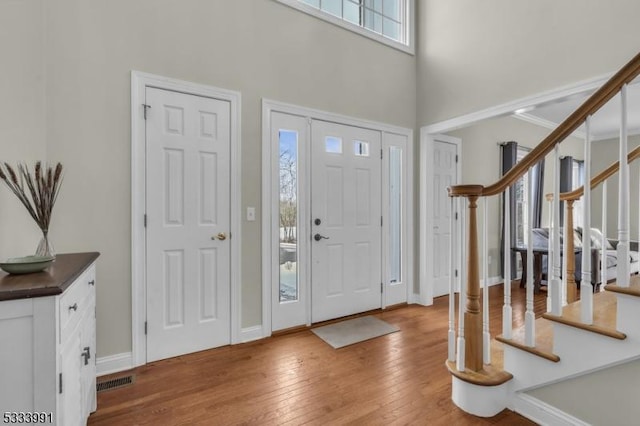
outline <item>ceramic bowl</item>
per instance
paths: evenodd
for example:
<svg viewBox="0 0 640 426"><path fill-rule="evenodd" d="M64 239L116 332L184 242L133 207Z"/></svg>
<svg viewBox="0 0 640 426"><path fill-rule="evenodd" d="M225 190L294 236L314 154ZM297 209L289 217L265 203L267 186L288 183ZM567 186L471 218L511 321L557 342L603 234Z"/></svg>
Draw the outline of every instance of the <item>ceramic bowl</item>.
<svg viewBox="0 0 640 426"><path fill-rule="evenodd" d="M52 263L55 257L49 256L34 256L19 257L17 258L10 258L0 263L0 269L1 269L10 274L24 274L42 271Z"/></svg>

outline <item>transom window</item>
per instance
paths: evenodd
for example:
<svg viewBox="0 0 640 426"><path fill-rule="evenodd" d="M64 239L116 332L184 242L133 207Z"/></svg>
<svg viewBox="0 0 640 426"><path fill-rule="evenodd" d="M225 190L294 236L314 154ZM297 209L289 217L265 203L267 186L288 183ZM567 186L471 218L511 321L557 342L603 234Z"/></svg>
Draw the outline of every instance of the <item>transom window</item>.
<svg viewBox="0 0 640 426"><path fill-rule="evenodd" d="M352 30L408 52L413 53L410 47L409 26L412 0L276 0L298 9Z"/></svg>

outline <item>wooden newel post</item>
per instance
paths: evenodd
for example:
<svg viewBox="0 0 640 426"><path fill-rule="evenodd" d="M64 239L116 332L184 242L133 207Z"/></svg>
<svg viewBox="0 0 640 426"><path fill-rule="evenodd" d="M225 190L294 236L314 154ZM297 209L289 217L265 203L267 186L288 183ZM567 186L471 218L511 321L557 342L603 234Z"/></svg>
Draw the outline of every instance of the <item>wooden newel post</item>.
<svg viewBox="0 0 640 426"><path fill-rule="evenodd" d="M480 301L479 264L478 251L477 222L477 195L468 195L469 221L468 231L467 286L467 297L466 310L464 316L466 343L466 348L465 365L467 369L474 371L480 371L483 367L483 360L482 317Z"/></svg>
<svg viewBox="0 0 640 426"><path fill-rule="evenodd" d="M565 233L565 246L564 255L566 256L567 276L565 280L566 284L567 302L571 303L577 300L577 291L575 279L575 256L573 214L573 204L575 200L570 199L566 201L566 210Z"/></svg>

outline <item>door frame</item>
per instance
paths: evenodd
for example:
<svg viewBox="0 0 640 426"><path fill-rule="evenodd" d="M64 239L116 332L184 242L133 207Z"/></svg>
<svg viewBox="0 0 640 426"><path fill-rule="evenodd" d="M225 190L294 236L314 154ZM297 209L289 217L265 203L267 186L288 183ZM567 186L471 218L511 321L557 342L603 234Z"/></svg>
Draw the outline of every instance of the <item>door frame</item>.
<svg viewBox="0 0 640 426"><path fill-rule="evenodd" d="M381 148L385 148L389 145L385 135L390 134L406 137L406 168L403 172L406 182L406 188L404 204L404 217L405 221L403 247L405 260L403 273L406 278L407 292L407 303L415 303L418 299L414 292L413 233L414 226L413 219L413 130L401 127L352 117L263 98L262 103L262 270L262 327L265 338L272 334L272 293L273 261L272 252L273 248L272 222L277 212L274 207L272 181L279 171L275 169L272 163L273 148L271 138L271 113L276 112L307 118L307 136L311 137L310 129L312 120L320 120L338 124L363 128L381 132ZM307 272L304 283L308 297L306 301L306 310L307 326L311 324L311 296L310 268L306 268ZM387 275L387 263L385 246L386 242L384 225L382 240L382 253L383 259L382 272L383 280ZM306 264L311 265L310 237L302 241L298 244L305 244ZM298 207L303 210L301 217L308 218L310 213L310 197L307 197L306 204ZM386 286L384 286L381 300L382 308L386 308ZM300 161L309 171L310 155ZM310 191L310 179L306 179L305 191ZM387 215L384 205L382 215ZM384 162L382 172L385 177L384 166Z"/></svg>
<svg viewBox="0 0 640 426"><path fill-rule="evenodd" d="M146 136L143 104L147 87L151 87L226 101L230 103L230 233L234 237L230 239L230 326L231 344L240 343L241 325L241 267L240 263L241 255L241 166L240 158L241 148L241 96L238 92L132 70L131 75L131 222L132 244L131 248L132 312L132 363L134 367L146 364L146 337L145 333L146 311L146 230L144 222L146 199Z"/></svg>
<svg viewBox="0 0 640 426"><path fill-rule="evenodd" d="M421 131L420 176L420 190L420 253L424 254L425 261L420 263L420 291L419 295L421 305L433 305L434 288L429 279L429 274L432 270L433 236L433 226L430 214L427 214L431 205L429 201L433 200L433 173L428 160L433 159L434 145L436 140L456 145L458 158L456 170L458 183L461 177L462 169L462 143L461 139L441 134L431 134ZM460 278L465 275L463 270L464 266L461 261L460 245L456 243L456 269L460 272L456 278L455 287L459 288ZM461 236L461 220L458 220L455 229L455 235L451 236L453 245L454 237ZM454 212L459 214L459 218L463 217L458 210L458 203L454 202Z"/></svg>

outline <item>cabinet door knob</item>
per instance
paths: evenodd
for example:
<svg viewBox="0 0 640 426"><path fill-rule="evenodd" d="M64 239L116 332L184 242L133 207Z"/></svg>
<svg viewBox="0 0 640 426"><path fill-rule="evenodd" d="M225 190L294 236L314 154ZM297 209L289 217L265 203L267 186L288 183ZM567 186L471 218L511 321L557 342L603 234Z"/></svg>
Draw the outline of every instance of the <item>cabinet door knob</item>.
<svg viewBox="0 0 640 426"><path fill-rule="evenodd" d="M85 358L84 359L84 365L88 365L88 361L91 357L90 352L90 347L84 347L84 349L82 353L81 352L81 357Z"/></svg>
<svg viewBox="0 0 640 426"><path fill-rule="evenodd" d="M88 280L88 285L95 286L95 280L90 280L89 282Z"/></svg>
<svg viewBox="0 0 640 426"><path fill-rule="evenodd" d="M69 306L69 311L74 310L72 311L77 311L78 307L77 303L73 303L75 304Z"/></svg>

